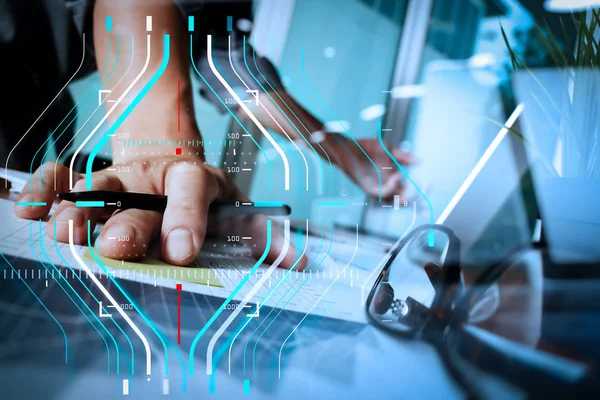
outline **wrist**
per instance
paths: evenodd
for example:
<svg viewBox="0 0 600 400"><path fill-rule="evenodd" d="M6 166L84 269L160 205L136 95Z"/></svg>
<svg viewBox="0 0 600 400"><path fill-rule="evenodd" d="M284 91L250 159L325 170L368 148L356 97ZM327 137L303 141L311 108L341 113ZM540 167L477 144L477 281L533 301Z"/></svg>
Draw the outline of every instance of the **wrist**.
<svg viewBox="0 0 600 400"><path fill-rule="evenodd" d="M343 143L346 139L344 136L334 132L329 132L324 130L314 131L311 135L312 137L311 143L317 152L321 157L329 160L343 170L341 151L345 151L343 147Z"/></svg>
<svg viewBox="0 0 600 400"><path fill-rule="evenodd" d="M176 127L167 127L163 126L149 130L142 128L134 127L130 125L131 129L126 128L115 135L111 141L113 156L113 163L123 163L142 158L148 158L162 156L181 156L183 157L192 156L204 161L204 152L202 138L198 129L194 126L181 127L179 132Z"/></svg>

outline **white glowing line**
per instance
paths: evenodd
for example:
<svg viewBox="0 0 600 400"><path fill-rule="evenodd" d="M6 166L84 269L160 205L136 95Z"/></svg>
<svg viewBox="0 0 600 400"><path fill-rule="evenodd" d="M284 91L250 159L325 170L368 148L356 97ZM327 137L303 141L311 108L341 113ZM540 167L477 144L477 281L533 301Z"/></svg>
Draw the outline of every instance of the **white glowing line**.
<svg viewBox="0 0 600 400"><path fill-rule="evenodd" d="M354 252L352 257L342 270L338 272L335 279L327 288L317 300L311 308L305 315L302 319L294 328L281 345L278 358L278 377L281 378L281 357L282 351L285 345L289 339L292 335L307 317L317 305L330 289L337 281L354 259L357 253L358 247L358 223L356 226L356 243Z"/></svg>
<svg viewBox="0 0 600 400"><path fill-rule="evenodd" d="M147 340L143 334L135 324L122 309L119 304L102 284L91 270L87 266L79 256L74 246L73 235L73 220L69 219L69 246L72 254L81 267L83 268L96 285L108 299L118 312L126 321L139 337L143 344L146 352L146 374L151 376L151 351Z"/></svg>
<svg viewBox="0 0 600 400"><path fill-rule="evenodd" d="M304 256L306 252L308 245L308 233L309 231L308 220L306 220L305 236L306 238L305 242L305 246L300 256L290 268L286 273L286 275L282 277L282 281L286 279L292 272L300 261ZM237 332L231 343L229 347L228 358L228 373L231 374L231 354L233 345L238 337L241 333L245 327L252 319L248 319L247 323ZM275 293L275 291L279 285L279 283L271 292L264 301L265 301L269 298L271 294Z"/></svg>
<svg viewBox="0 0 600 400"><path fill-rule="evenodd" d="M505 125L499 132L477 163L463 183L448 204L436 222L436 224L443 224L452 211L471 185L475 179L502 141L516 120L520 115L524 107L521 102L515 109L507 121Z"/></svg>
<svg viewBox="0 0 600 400"><path fill-rule="evenodd" d="M296 142L297 141L292 140L288 134L263 104L258 99L258 92L256 101L275 123L288 139L294 146L300 154L303 159L305 165L306 173L306 190L309 191L309 173L307 161L306 157L300 149ZM228 40L229 60L231 67L235 74L249 91L252 91L239 75L235 69L232 62L231 53L231 36L229 35Z"/></svg>
<svg viewBox="0 0 600 400"><path fill-rule="evenodd" d="M101 102L77 131L61 151L56 158L57 161L54 165L54 190L58 189L57 188L57 171L58 161L74 139L78 134L86 125L89 121L95 114L95 113L102 105L106 101L107 97L106 96L102 102ZM128 74L133 64L134 46L134 39L133 34L131 37L132 55L128 68L124 74L115 85L109 92L109 93L115 90L115 89Z"/></svg>
<svg viewBox="0 0 600 400"><path fill-rule="evenodd" d="M9 153L6 159L5 168L5 188L8 188L8 166L9 160L12 154L17 147L25 137L31 130L39 120L45 113L64 90L78 73L82 66L84 61L85 55L85 48L86 44L85 37L85 32L82 39L83 45L82 58L79 67L67 82L42 112L25 133L18 141Z"/></svg>
<svg viewBox="0 0 600 400"><path fill-rule="evenodd" d="M212 375L213 371L212 361L214 347L217 341L222 334L242 311L244 307L252 298L279 265L286 255L290 244L290 220L286 219L284 222L284 244L281 252L278 257L263 275L259 281L252 288L248 294L244 298L210 340L207 351L207 375Z"/></svg>
<svg viewBox="0 0 600 400"><path fill-rule="evenodd" d="M147 55L145 64L142 70L109 110L106 114L76 150L72 158L71 157L70 167L69 186L72 191L73 187L73 168L76 157L83 148L89 141L95 133L101 126L104 122L120 104L145 72L149 64L150 59L151 47L151 42L150 35L147 35Z"/></svg>
<svg viewBox="0 0 600 400"><path fill-rule="evenodd" d="M252 113L241 99L229 85L215 68L212 57L212 36L207 34L207 56L210 68L215 75L248 116L265 136L270 143L276 150L282 159L284 166L285 181L284 186L285 190L290 190L290 175L288 159L279 145L268 132Z"/></svg>

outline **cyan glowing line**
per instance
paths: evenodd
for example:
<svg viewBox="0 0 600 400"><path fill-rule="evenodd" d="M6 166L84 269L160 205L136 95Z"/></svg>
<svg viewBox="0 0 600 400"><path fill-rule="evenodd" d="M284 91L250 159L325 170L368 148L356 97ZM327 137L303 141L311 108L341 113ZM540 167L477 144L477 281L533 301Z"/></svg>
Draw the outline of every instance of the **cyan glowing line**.
<svg viewBox="0 0 600 400"><path fill-rule="evenodd" d="M105 206L105 202L103 201L76 201L76 207L82 207L97 208L101 208Z"/></svg>
<svg viewBox="0 0 600 400"><path fill-rule="evenodd" d="M291 267L282 278L269 293L263 302L265 304L287 278L295 269L297 265L304 256L308 247L308 220L306 220L306 236L305 245L302 252ZM231 373L231 354L233 345L235 341L251 320L249 317L246 321L241 323L237 332L229 344L228 359L228 372ZM254 334L258 328L253 331L253 333L247 339L244 348L244 374L245 372L245 352L250 339ZM299 230L297 233L299 240L304 236ZM264 318L260 323L259 328L265 320ZM270 315L273 310L272 308L266 318ZM226 344L220 350L224 351ZM219 357L223 354L218 354L217 357ZM218 362L214 363L217 367ZM322 244L322 236L321 238L321 246ZM314 259L310 262L314 261Z"/></svg>
<svg viewBox="0 0 600 400"><path fill-rule="evenodd" d="M269 329L272 324L277 320L280 315L286 308L289 303L294 299L301 289L306 283L310 278L310 276L303 280L300 285L296 290L286 302L280 309L271 322L264 329L257 339L254 345L252 355L252 368L254 373L255 367L255 356L256 350L258 343L262 337ZM330 241L328 249L325 255L317 265L316 268L319 268L325 259L327 259L331 249L333 241L333 223L330 223ZM284 299L295 284L297 282L303 278L298 277L287 290L282 296L278 302ZM316 254L318 255L321 253L319 248L319 253ZM272 312L277 306L271 310ZM310 269L311 271L314 267Z"/></svg>
<svg viewBox="0 0 600 400"><path fill-rule="evenodd" d="M220 74L215 67L212 56L212 36L207 34L207 57L210 68L217 78L223 85L244 111L249 118L250 118L263 134L279 154L282 159L284 167L284 189L289 191L290 185L290 171L288 159L279 145L270 134L258 120L242 100Z"/></svg>
<svg viewBox="0 0 600 400"><path fill-rule="evenodd" d="M11 268L17 275L18 277L36 299L55 322L59 328L63 336L65 344L65 363L68 363L68 341L66 333L59 321L56 319L52 313L46 306L41 299L40 299L26 282L8 260L1 252L0 255Z"/></svg>
<svg viewBox="0 0 600 400"><path fill-rule="evenodd" d="M429 199L421 189L410 176L404 167L399 163L386 146L382 138L382 124L380 121L378 124L378 136L380 144L383 149L398 169L411 183L423 198L427 204L429 209L430 219L430 224L433 225L434 223L434 216L433 207ZM434 231L428 231L428 246L433 248L434 244Z"/></svg>
<svg viewBox="0 0 600 400"><path fill-rule="evenodd" d="M287 254L290 242L290 220L286 219L284 222L284 245L277 259L268 267L267 271L263 274L259 280L244 297L232 313L228 317L213 336L210 341L207 350L207 375L211 375L211 381L215 381L215 375L213 372L213 352L215 344L219 338L243 310L246 305L263 286L283 260ZM210 387L215 387L214 382ZM227 344L222 347L226 348Z"/></svg>
<svg viewBox="0 0 600 400"><path fill-rule="evenodd" d="M237 72L233 65L231 57L230 42L230 37L229 40L229 60L231 68L238 79L239 79L249 92L251 91L250 87L247 84L243 79ZM268 158L265 152L265 159L267 163L267 168L269 175L269 179L267 182L267 187L270 191L270 167ZM219 66L217 64L216 60L212 59L216 69L219 70ZM223 71L222 75L225 80L227 80L227 74ZM259 103L259 100L257 97L256 101L257 107ZM225 106L229 111L229 106L228 108L226 104ZM295 158L295 154L291 156ZM252 140L254 140L250 134ZM262 104L260 105L264 108ZM230 78L233 79L233 77Z"/></svg>
<svg viewBox="0 0 600 400"><path fill-rule="evenodd" d="M146 352L146 374L151 376L151 351L147 339L137 326L123 310L119 304L110 293L103 285L80 257L77 252L74 246L73 235L73 220L69 219L69 244L72 255L79 264L86 272L95 284L109 300L116 310L125 320L138 336L142 342ZM94 256L91 243L90 242L89 249L90 253ZM88 223L88 241L89 239L90 231L89 220ZM106 270L105 271L107 276L114 282ZM102 264L94 257L100 266Z"/></svg>
<svg viewBox="0 0 600 400"><path fill-rule="evenodd" d="M308 80L305 73L304 64L304 49L302 49L301 56L301 65L302 75L304 80L308 87L312 90L315 95L329 111L336 121L338 122L345 132L348 138L350 138L373 166L377 174L379 183L379 201L382 202L382 181L381 174L376 164L355 139L345 127L337 116L334 112L325 101L318 93Z"/></svg>
<svg viewBox="0 0 600 400"><path fill-rule="evenodd" d="M108 271L96 254L91 240L91 229L90 222L88 219L88 233L87 237L88 243L88 249L92 257L105 274L129 302L144 321L158 338L163 347L165 355L165 375L169 375L169 357L165 341L173 348L180 362L182 370L184 369L184 362L178 349L178 348L173 345L168 338L162 336L148 317L143 312L112 275ZM187 390L187 379L186 374L182 374L182 385L184 394Z"/></svg>
<svg viewBox="0 0 600 400"><path fill-rule="evenodd" d="M260 266L266 258L270 249L271 243L271 220L267 220L266 231L267 236L265 250L262 255L253 267L237 286L236 286L232 292L222 304L219 308L195 337L192 343L189 356L190 372L191 376L194 372L194 353L198 342L235 296L248 281L250 278Z"/></svg>
<svg viewBox="0 0 600 400"><path fill-rule="evenodd" d="M361 288L361 304L365 304L365 293L366 287L369 283L373 284L372 278L376 274L380 273L383 267L383 263L389 258L389 254L391 254L393 249L397 247L402 239L412 230L416 222L417 212L417 207L416 202L413 202L413 215L410 223L403 233L399 238L396 243L390 251L388 251L388 256L384 257L380 262L377 267L374 268L365 280L364 284Z"/></svg>
<svg viewBox="0 0 600 400"><path fill-rule="evenodd" d="M281 378L281 358L283 349L288 340L307 317L321 300L327 293L330 289L337 281L354 259L357 253L358 247L358 223L356 226L356 243L353 255L349 262L346 265L336 276L335 280L330 284L317 300L311 308L305 315L302 319L289 334L281 346L279 353L278 368L279 378Z"/></svg>
<svg viewBox="0 0 600 400"><path fill-rule="evenodd" d="M266 76L262 72L258 66L256 59L255 49L253 45L252 49L254 65L261 76L281 101L305 130L311 138L313 138L312 134L304 124L283 99L270 83ZM276 101L273 102L286 118L298 132L315 154L318 161L321 172L320 176L324 175L322 160L319 156L314 147L302 134L296 126L280 108ZM333 169L331 160L327 152L317 140L316 143L323 152L329 162L330 180L330 190L333 186ZM246 63L245 39L247 38L243 35L243 48L244 60ZM323 180L320 178L321 186L321 191L323 191ZM265 93L272 99L269 93L265 89Z"/></svg>
<svg viewBox="0 0 600 400"><path fill-rule="evenodd" d="M290 290L290 288L301 278L296 278L296 281L290 285L286 292L282 295L269 312L262 320L246 340L246 344L244 344L243 359L243 363L244 373L246 373L246 351L250 342L250 340L258 330L269 318L273 312L277 307L281 301ZM311 260L307 264L306 268L310 267L321 253L321 249L323 248L323 237L321 234L321 239L319 243L319 250ZM271 293L269 293L269 297L274 294L276 289L289 277L293 270L294 269L290 269L285 275L277 284ZM231 373L231 345L229 348L229 373ZM306 242L302 256L306 251L308 244L308 230L307 228ZM240 333L248 324L251 320L248 320L245 325L240 327ZM260 337L256 340L259 341ZM294 263L294 268L296 265ZM256 342L254 346L256 347Z"/></svg>
<svg viewBox="0 0 600 400"><path fill-rule="evenodd" d="M116 121L97 144L91 152L88 158L86 168L86 187L88 190L92 190L92 170L93 160L101 149L109 140L111 135L114 134L124 121L131 113L154 85L163 74L169 62L170 50L170 36L167 34L163 34L163 60L161 65L157 71L150 80L136 96L129 106L126 108ZM123 99L129 90L127 90L117 101L116 105ZM148 44L151 42L148 38Z"/></svg>
<svg viewBox="0 0 600 400"><path fill-rule="evenodd" d="M271 188L271 174L270 163L266 153L259 144L241 122L237 117L225 103L218 95L217 93L198 70L195 64L193 57L193 35L190 35L190 61L193 69L200 78L208 88L212 91L215 96L221 103L239 125L246 133L257 147L264 157L267 168L267 174L268 178L267 183L267 189L270 190Z"/></svg>
<svg viewBox="0 0 600 400"><path fill-rule="evenodd" d="M99 304L99 301L92 291L88 287L74 270L63 256L58 247L58 243L56 239L56 218L54 221L54 247L56 252L62 261L71 271L73 275L81 284L96 302ZM134 353L134 349L132 344L128 336L122 329L118 323L111 317L110 319L117 328L123 335L127 341L130 347L131 353L131 375L133 375L135 370L134 366L135 360ZM103 324L101 324L111 338L114 343L118 354L118 344L109 330L105 328ZM108 313L105 307L102 307L103 312L106 314Z"/></svg>
<svg viewBox="0 0 600 400"><path fill-rule="evenodd" d="M26 202L20 201L19 203L18 201L18 206L22 207L27 206L37 207L38 206L45 206L48 204L45 202Z"/></svg>
<svg viewBox="0 0 600 400"><path fill-rule="evenodd" d="M116 348L116 370L117 374L120 374L120 367L119 348L113 338L93 311L89 307L86 302L82 299L65 277L61 274L59 269L54 265L44 249L42 233L42 221L39 219L39 243L41 251L43 255L53 268L63 280L87 309L106 331L113 340ZM107 341L101 333L68 293L58 280L55 281L58 285L73 303L103 340L107 351L107 363L108 373L110 373L110 350ZM33 249L32 235L32 222L30 222L30 239L32 250L40 262L40 263L48 272L49 270Z"/></svg>
<svg viewBox="0 0 600 400"><path fill-rule="evenodd" d="M281 202L267 201L257 201L252 204L256 207L282 207L283 205L283 203Z"/></svg>
<svg viewBox="0 0 600 400"><path fill-rule="evenodd" d="M309 189L309 173L308 164L305 156L298 146L296 142L292 139L279 123L268 110L260 101L257 97L257 102L263 109L271 118L292 144L296 148L303 160L305 165L306 175L306 191L310 190ZM284 116L289 120L285 114L277 104L268 93L263 86L257 79L254 75L249 68L246 60L245 43L245 35L243 41L244 46L243 49L243 56L245 65L250 75L256 81L263 91L273 102ZM229 36L229 58L231 66L235 73L239 78L239 76L235 70L231 58L231 50L230 48L231 36ZM298 132L302 138L306 141L302 135L290 120L290 123ZM244 81L244 85L250 90L246 84Z"/></svg>
<svg viewBox="0 0 600 400"><path fill-rule="evenodd" d="M107 111L105 115L76 150L71 159L70 166L69 186L72 191L73 188L73 168L76 157L93 136L95 133L114 111L124 99L145 72L149 64L151 52L151 44L150 35L147 35L147 55L145 64L141 71L117 100L111 108ZM90 191L92 187L92 182L91 169L86 178L86 186Z"/></svg>

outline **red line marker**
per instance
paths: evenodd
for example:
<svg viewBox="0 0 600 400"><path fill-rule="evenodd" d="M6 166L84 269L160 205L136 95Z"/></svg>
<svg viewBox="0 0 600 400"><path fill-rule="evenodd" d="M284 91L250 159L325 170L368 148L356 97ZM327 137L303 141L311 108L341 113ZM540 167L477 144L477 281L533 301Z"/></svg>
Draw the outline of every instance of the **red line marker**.
<svg viewBox="0 0 600 400"><path fill-rule="evenodd" d="M181 155L182 153L182 148L176 148L176 155Z"/></svg>
<svg viewBox="0 0 600 400"><path fill-rule="evenodd" d="M177 125L178 133L180 130L180 81L178 80L177 88L178 92L177 113L178 111L177 121Z"/></svg>
<svg viewBox="0 0 600 400"><path fill-rule="evenodd" d="M182 284L176 284L176 289L178 292L178 304L177 309L178 309L177 313L178 325L178 334L177 343L180 344L181 340L181 295L180 291L182 290Z"/></svg>

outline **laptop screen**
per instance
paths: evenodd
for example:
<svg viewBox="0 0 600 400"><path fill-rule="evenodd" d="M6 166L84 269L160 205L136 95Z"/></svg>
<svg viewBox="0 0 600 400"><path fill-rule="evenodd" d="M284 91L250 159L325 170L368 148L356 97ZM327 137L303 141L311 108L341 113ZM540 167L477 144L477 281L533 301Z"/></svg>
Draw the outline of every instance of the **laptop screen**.
<svg viewBox="0 0 600 400"><path fill-rule="evenodd" d="M531 187L527 160L522 139L509 130L514 128L523 110L523 106L519 105L513 112L493 140L439 216L436 223L445 225L453 230L461 242L461 258L463 263L478 264L488 264L506 257L513 249L531 242L536 215L535 200Z"/></svg>

